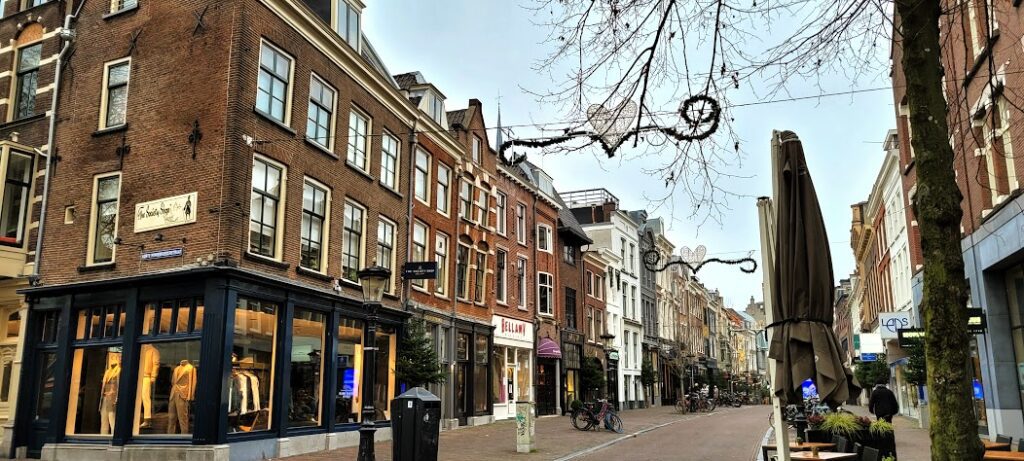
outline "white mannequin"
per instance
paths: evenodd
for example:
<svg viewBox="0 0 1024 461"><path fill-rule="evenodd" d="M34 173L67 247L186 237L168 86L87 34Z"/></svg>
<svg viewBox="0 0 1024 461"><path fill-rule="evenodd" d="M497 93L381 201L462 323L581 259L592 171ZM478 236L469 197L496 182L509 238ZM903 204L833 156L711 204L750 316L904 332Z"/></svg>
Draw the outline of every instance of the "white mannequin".
<svg viewBox="0 0 1024 461"><path fill-rule="evenodd" d="M100 414L100 434L106 435L112 433L114 429L116 410L116 406L120 373L120 357L111 353L108 357L109 367L104 373L102 381L101 392L101 397L99 410Z"/></svg>

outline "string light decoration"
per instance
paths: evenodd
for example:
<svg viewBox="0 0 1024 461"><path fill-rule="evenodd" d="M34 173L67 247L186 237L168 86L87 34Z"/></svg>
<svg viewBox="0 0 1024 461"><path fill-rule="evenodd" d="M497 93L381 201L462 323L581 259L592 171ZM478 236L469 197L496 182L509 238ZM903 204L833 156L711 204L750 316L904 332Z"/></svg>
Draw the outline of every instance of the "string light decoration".
<svg viewBox="0 0 1024 461"><path fill-rule="evenodd" d="M648 244L642 255L642 259L646 269L655 272L662 272L675 265L688 267L695 276L706 264L715 263L738 266L739 270L745 273L752 274L757 270L758 264L752 257L748 257L736 259L727 259L715 258L705 259L706 249L702 244L694 250L684 246L681 250L678 258L673 258L662 264L661 261L662 257L660 253L655 247L653 233L649 232L644 236Z"/></svg>
<svg viewBox="0 0 1024 461"><path fill-rule="evenodd" d="M620 146L636 136L650 132L659 132L678 142L694 142L706 139L716 132L721 120L721 106L715 98L704 94L692 96L683 101L678 112L686 129L679 129L651 124L623 130L620 126L631 126L636 112L636 105L629 100L610 110L601 105L592 106L588 111L588 119L597 131L587 130L565 130L564 134L546 138L514 139L503 142L499 147L499 153L503 159L505 151L516 146L531 148L542 148L564 143L579 138L587 138L600 145L609 158L613 157ZM520 163L525 156L521 156L506 161L510 163Z"/></svg>

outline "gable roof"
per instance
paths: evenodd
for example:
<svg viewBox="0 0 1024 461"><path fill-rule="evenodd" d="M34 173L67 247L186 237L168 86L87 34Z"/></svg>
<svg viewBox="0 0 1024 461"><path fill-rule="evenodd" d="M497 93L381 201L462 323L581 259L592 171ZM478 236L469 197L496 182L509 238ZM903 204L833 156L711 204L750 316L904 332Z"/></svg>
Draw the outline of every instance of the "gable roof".
<svg viewBox="0 0 1024 461"><path fill-rule="evenodd" d="M465 127L466 123L466 115L469 109L459 109L461 110L450 111L446 113L449 126L450 129L454 129L458 125Z"/></svg>
<svg viewBox="0 0 1024 461"><path fill-rule="evenodd" d="M413 86L424 84L422 75L418 72L410 72L393 76L400 89L407 90Z"/></svg>

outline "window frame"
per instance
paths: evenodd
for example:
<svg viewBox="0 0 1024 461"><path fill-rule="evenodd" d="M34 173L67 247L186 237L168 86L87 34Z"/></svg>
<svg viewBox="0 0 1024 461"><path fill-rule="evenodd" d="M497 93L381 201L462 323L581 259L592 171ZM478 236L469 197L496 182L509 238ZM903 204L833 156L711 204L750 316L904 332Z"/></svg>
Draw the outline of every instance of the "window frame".
<svg viewBox="0 0 1024 461"><path fill-rule="evenodd" d="M369 114L357 107L353 104L350 110L348 128L347 145L345 161L347 165L365 174L370 175L369 170L372 163L371 146L371 139L373 128L373 121ZM358 157L353 160L353 155L359 153L359 147L354 143L358 141L360 134L357 130L355 134L356 141L353 141L353 128L352 124L355 119L360 119L364 122L365 132L361 134L363 143L362 149L363 159L363 165L357 164Z"/></svg>
<svg viewBox="0 0 1024 461"><path fill-rule="evenodd" d="M474 249L473 274L473 302L477 304L483 304L486 299L486 280L487 258L487 252Z"/></svg>
<svg viewBox="0 0 1024 461"><path fill-rule="evenodd" d="M133 9L138 7L138 0L111 0L111 4L110 13L116 13ZM0 2L0 8L2 8L4 2ZM120 4L120 7L117 5Z"/></svg>
<svg viewBox="0 0 1024 461"><path fill-rule="evenodd" d="M498 191L496 195L496 221L495 225L497 233L502 236L507 236L507 212L508 196L504 192Z"/></svg>
<svg viewBox="0 0 1024 461"><path fill-rule="evenodd" d="M539 271L537 273L537 311L538 315L553 317L555 312L554 287L554 279L552 274L547 272ZM541 294L547 289L547 306L543 305L541 300L546 298ZM547 285L543 281L544 277L548 279Z"/></svg>
<svg viewBox="0 0 1024 461"><path fill-rule="evenodd" d="M414 219L410 239L411 243L410 256L410 262L420 262L428 260L429 254L427 249L430 243L430 226L421 220ZM417 260L416 252L418 247L420 247L420 243L416 241L416 230L421 227L423 231L422 254ZM426 291L427 283L425 279L412 279L410 283L415 288L422 291Z"/></svg>
<svg viewBox="0 0 1024 461"><path fill-rule="evenodd" d="M437 212L447 217L450 217L451 209L450 192L451 194L451 184L453 169L442 163L439 162L437 168L437 190L435 194L435 208ZM445 173L445 182L441 181L443 170ZM442 199L444 207L442 207Z"/></svg>
<svg viewBox="0 0 1024 461"><path fill-rule="evenodd" d="M334 0L332 3L332 19L331 17L332 28L344 42L354 49L359 52L361 43L361 11L357 10L351 3L346 0ZM346 6L345 23L345 34L343 35L340 29L340 21L342 17L340 7L342 3ZM350 17L354 12L356 18L355 29L355 33L353 37L350 27L352 25ZM356 43L352 43L353 38Z"/></svg>
<svg viewBox="0 0 1024 461"><path fill-rule="evenodd" d="M482 142L478 136L474 135L473 134L471 144L471 158L472 162L478 165L482 164L481 154L481 150Z"/></svg>
<svg viewBox="0 0 1024 461"><path fill-rule="evenodd" d="M261 154L253 154L253 162L259 161L280 170L280 183L278 196L276 197L277 205L274 227L275 232L274 239L274 255L270 256L252 252L251 227L249 231L248 245L246 252L257 257L270 259L277 261L282 261L283 257L283 237L282 226L285 216L285 206L287 199L287 176L288 170L285 165ZM254 190L252 183L252 177L250 177L250 197ZM251 197L250 204L249 221L251 226L252 221L251 208Z"/></svg>
<svg viewBox="0 0 1024 461"><path fill-rule="evenodd" d="M254 106L254 110L261 115L275 122L286 126L290 125L293 99L295 63L295 58L291 55L265 38L261 38L261 43L257 63L258 72L256 83L256 93L257 97ZM262 60L263 50L264 46L287 59L289 63L289 73L288 80L285 84L285 100L283 103L283 120L279 120L269 112L264 110L259 107L258 98L259 91L261 91L259 81L259 72L268 72L271 78L275 78L279 77L271 71L265 70ZM268 95L273 98L272 94L268 90Z"/></svg>
<svg viewBox="0 0 1024 461"><path fill-rule="evenodd" d="M413 195L416 200L430 208L432 169L432 155L424 149L417 147L413 160ZM420 196L417 190L417 185L421 182L417 179L422 175L423 192L424 196ZM421 158L425 159L425 169L420 167L419 162Z"/></svg>
<svg viewBox="0 0 1024 461"><path fill-rule="evenodd" d="M96 261L97 235L96 228L99 217L99 209L100 203L98 202L99 186L100 181L114 177L118 177L117 199L112 201L116 204L113 230L112 235L116 240L119 227L121 199L121 191L123 184L123 176L121 171L116 171L94 175L93 178L93 187L91 200L90 221L87 250L87 258L86 267L96 266L111 265L116 262L117 250L117 244L112 245L110 259L106 261ZM103 203L110 202L109 200Z"/></svg>
<svg viewBox="0 0 1024 461"><path fill-rule="evenodd" d="M478 225L486 227L489 221L489 195L490 195L486 189L481 187L482 188L474 188L476 192L476 200L474 200L473 206L475 210L474 214L475 220L474 220Z"/></svg>
<svg viewBox="0 0 1024 461"><path fill-rule="evenodd" d="M508 276L508 251L503 248L497 248L495 255L495 296L496 302L502 305L507 305L508 285L507 274Z"/></svg>
<svg viewBox="0 0 1024 461"><path fill-rule="evenodd" d="M351 256L347 243L347 234L356 229L350 229L346 223L349 208L357 209L361 211L361 216L359 234L359 248L356 257L358 263L355 268L356 272L365 268L366 231L367 225L367 208L351 198L347 197L344 201L342 233L341 236L342 249L341 262L341 278L346 281L360 285L357 274L354 279L347 278L345 270L346 264L345 260Z"/></svg>
<svg viewBox="0 0 1024 461"><path fill-rule="evenodd" d="M329 246L331 206L331 189L324 184L310 177L306 176L303 182L303 197L305 197L305 188L308 186L324 192L324 215L318 217L321 219L320 240L320 269L315 269L304 265L302 261L302 249L304 245L303 241L306 237L300 221L300 260L299 265L304 269L324 274L326 274L329 264L328 250ZM315 211L308 212L305 206L304 198L301 212L303 217L309 214L316 218ZM314 197L314 208L315 206L315 195Z"/></svg>
<svg viewBox="0 0 1024 461"><path fill-rule="evenodd" d="M517 242L521 245L527 245L527 235L526 235L528 226L526 215L527 206L523 203L519 202L516 207L516 234Z"/></svg>
<svg viewBox="0 0 1024 461"><path fill-rule="evenodd" d="M447 267L450 256L450 237L446 234L439 231L435 231L434 255L434 259L437 264L437 276L435 279L435 294L442 297L448 297L448 292L449 272ZM443 253L441 250L442 246L440 242L444 242L443 249Z"/></svg>
<svg viewBox="0 0 1024 461"><path fill-rule="evenodd" d="M459 184L459 207L458 212L459 218L473 223L474 210L476 206L474 198L474 192L475 188L472 182L465 178L461 178Z"/></svg>
<svg viewBox="0 0 1024 461"><path fill-rule="evenodd" d="M329 151L333 152L335 146L337 110L338 102L338 91L323 78L314 72L311 72L309 89L307 113L307 120L305 138L316 145ZM318 141L316 137L310 138L309 133L311 123L320 129L319 123L312 120L309 116L309 110L315 107L320 111L324 111L328 113L326 140L325 144ZM312 89L315 80L324 90L329 90L332 96L331 104L330 108L325 107L320 101L314 100Z"/></svg>
<svg viewBox="0 0 1024 461"><path fill-rule="evenodd" d="M527 270L528 262L527 258L519 255L516 262L518 299L517 306L520 310L527 310L528 300L528 287Z"/></svg>
<svg viewBox="0 0 1024 461"><path fill-rule="evenodd" d="M35 105L35 99L37 95L39 87L39 73L42 66L43 55L42 54L43 47L42 38L16 47L14 51L13 72L10 94L13 96L9 105L8 121L16 121L31 117L36 114ZM33 101L33 106L30 114L19 114L19 108L21 104L22 82L22 75L35 74L35 94L32 95ZM20 66L21 57L25 50L32 47L39 47L40 53L39 61L32 67L28 69L21 69Z"/></svg>
<svg viewBox="0 0 1024 461"><path fill-rule="evenodd" d="M455 296L459 301L469 302L470 291L468 278L469 276L470 255L472 252L472 247L458 241L456 253L456 279Z"/></svg>
<svg viewBox="0 0 1024 461"><path fill-rule="evenodd" d="M2 183L0 183L0 219L4 218L3 200L6 196L8 187L15 187L24 190L25 194L19 214L18 221L18 241L11 243L0 242L0 247L6 247L27 250L28 238L28 227L31 214L32 199L34 191L34 182L37 166L35 154L27 152L4 145L2 149L2 161L0 167L3 177ZM10 179L10 164L14 155L21 155L29 158L29 180L26 182Z"/></svg>
<svg viewBox="0 0 1024 461"><path fill-rule="evenodd" d="M128 98L130 93L131 84L132 59L130 56L125 58L115 60L104 63L102 83L100 113L98 130L121 127L127 125ZM122 85L125 89L124 110L125 118L124 122L117 124L110 124L109 115L110 94L112 89L121 87ZM127 65L128 71L128 76L125 82L114 87L111 87L109 78L111 69L123 65Z"/></svg>
<svg viewBox="0 0 1024 461"><path fill-rule="evenodd" d="M381 138L380 182L383 186L397 192L399 184L401 159L401 144L399 138L385 129ZM393 170L388 174L385 167L385 159L393 159ZM391 153L385 148L389 142L393 142L395 152Z"/></svg>
<svg viewBox="0 0 1024 461"><path fill-rule="evenodd" d="M377 238L377 243L375 255L377 260L377 265L383 266L389 269L388 285L385 290L386 294L394 294L396 289L395 279L397 258L397 238L398 226L397 222L381 214L378 215ZM385 265L380 260L380 250L382 246L380 241L382 226L391 226L391 240L388 245L382 245L390 250L390 257Z"/></svg>
<svg viewBox="0 0 1024 461"><path fill-rule="evenodd" d="M537 231L536 244L537 250L546 253L553 254L553 231L551 226L545 223L538 223L536 227ZM544 236L543 240L541 237L542 233Z"/></svg>

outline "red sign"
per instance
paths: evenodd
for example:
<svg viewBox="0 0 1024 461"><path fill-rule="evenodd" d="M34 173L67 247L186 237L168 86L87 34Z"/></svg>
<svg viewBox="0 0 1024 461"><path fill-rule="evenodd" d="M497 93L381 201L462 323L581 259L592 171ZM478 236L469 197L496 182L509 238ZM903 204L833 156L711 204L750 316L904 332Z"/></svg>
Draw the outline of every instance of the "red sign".
<svg viewBox="0 0 1024 461"><path fill-rule="evenodd" d="M495 337L521 341L532 342L533 338L533 324L523 321L495 315L492 318L492 324L495 328Z"/></svg>

